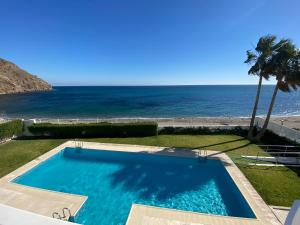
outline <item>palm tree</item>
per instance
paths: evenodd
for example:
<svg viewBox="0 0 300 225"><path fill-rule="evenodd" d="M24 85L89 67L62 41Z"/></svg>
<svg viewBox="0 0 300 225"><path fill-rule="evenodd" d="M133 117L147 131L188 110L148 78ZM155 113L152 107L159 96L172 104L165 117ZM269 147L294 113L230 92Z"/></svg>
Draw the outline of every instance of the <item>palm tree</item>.
<svg viewBox="0 0 300 225"><path fill-rule="evenodd" d="M256 115L259 99L261 91L262 83L263 78L267 80L269 79L270 74L267 66L269 62L272 55L274 54L275 44L276 37L272 35L268 35L260 38L255 49L255 53L250 50L247 51L247 58L245 62L246 63L252 65L248 72L249 75L255 75L259 76L259 84L258 82L256 97L253 109L248 136L248 137L251 141L253 138L254 123Z"/></svg>
<svg viewBox="0 0 300 225"><path fill-rule="evenodd" d="M271 101L266 119L262 128L255 138L257 141L261 139L265 132L267 128L273 108L278 91L279 90L285 92L289 92L293 90L297 90L300 86L300 52L292 42L292 40L284 39L275 45L275 54L273 54L267 66L266 65L266 70L276 78L277 82L276 86L275 86Z"/></svg>

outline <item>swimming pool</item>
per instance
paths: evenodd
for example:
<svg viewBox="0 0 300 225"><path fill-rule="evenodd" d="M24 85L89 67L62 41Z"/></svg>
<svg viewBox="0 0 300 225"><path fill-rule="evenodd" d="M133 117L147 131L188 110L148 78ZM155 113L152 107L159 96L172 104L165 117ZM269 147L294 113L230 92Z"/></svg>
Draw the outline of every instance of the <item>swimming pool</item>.
<svg viewBox="0 0 300 225"><path fill-rule="evenodd" d="M228 216L255 218L254 214L244 198L220 161L208 159L203 163L194 158L189 158L166 156L152 154L134 153L114 151L70 148L66 148L60 152L17 178L13 182L24 185L51 190L88 196L87 201L76 216L75 221L87 225L125 225L132 203L182 210Z"/></svg>

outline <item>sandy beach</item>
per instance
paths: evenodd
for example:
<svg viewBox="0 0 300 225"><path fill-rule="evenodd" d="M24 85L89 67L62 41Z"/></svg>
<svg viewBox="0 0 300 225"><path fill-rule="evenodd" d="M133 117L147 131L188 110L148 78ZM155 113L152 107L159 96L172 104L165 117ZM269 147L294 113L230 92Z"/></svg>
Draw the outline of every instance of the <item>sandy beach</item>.
<svg viewBox="0 0 300 225"><path fill-rule="evenodd" d="M235 126L248 126L250 123L250 117L200 117L198 118L119 118L103 119L97 118L99 119L62 119L46 118L36 119L36 122L41 123L39 122L62 123L82 123L105 122L114 122L112 123L121 122L123 123L128 122L154 121L158 122L159 126L228 126L226 125ZM287 117L272 117L271 121L284 126L294 129L300 129L300 116L289 116ZM2 122L9 120L1 118L0 122Z"/></svg>
<svg viewBox="0 0 300 225"><path fill-rule="evenodd" d="M270 120L278 124L283 125L290 128L295 129L299 129L300 131L300 116L292 116L288 117L275 117Z"/></svg>

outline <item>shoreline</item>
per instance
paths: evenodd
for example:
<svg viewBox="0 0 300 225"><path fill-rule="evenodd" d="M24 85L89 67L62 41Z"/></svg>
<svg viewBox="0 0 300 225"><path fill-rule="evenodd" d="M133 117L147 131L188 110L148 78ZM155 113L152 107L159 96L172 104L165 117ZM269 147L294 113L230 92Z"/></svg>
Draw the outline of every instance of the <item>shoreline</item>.
<svg viewBox="0 0 300 225"><path fill-rule="evenodd" d="M164 120L183 119L249 119L252 117L248 116L195 116L197 117L187 116L167 117L115 117L79 117L81 116L75 117L43 117L33 116L29 117L29 116L24 117L18 116L2 116L4 115L0 116L0 119L21 119L30 120L28 119L55 120L59 119L62 120L97 120L95 119L104 120L124 120L128 119L128 120L132 119L149 120ZM293 115L272 115L271 118L295 118L300 117L300 114L297 114ZM267 117L264 115L258 115L255 117L263 118Z"/></svg>
<svg viewBox="0 0 300 225"><path fill-rule="evenodd" d="M185 117L163 118L147 118L137 117L127 118L122 118L34 118L37 123L45 122L54 123L82 123L105 122L119 123L132 122L145 122L152 121L157 122L161 126L249 126L251 118L249 117ZM292 116L272 116L270 121L280 125L283 125L292 129L300 129L300 115L294 115ZM1 117L0 121L3 122L14 119L22 119L15 117ZM264 116L259 118L265 118Z"/></svg>

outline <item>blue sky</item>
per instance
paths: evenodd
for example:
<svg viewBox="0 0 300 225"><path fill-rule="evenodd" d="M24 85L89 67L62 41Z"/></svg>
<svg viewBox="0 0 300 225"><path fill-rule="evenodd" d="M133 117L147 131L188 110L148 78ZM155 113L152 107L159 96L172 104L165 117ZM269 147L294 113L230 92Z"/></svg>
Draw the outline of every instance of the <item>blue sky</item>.
<svg viewBox="0 0 300 225"><path fill-rule="evenodd" d="M28 71L41 77L54 85L148 85L189 84L243 84L256 83L256 78L247 75L248 66L243 63L246 50L253 47L260 36L270 34L291 38L300 47L300 0L97 0L8 0L0 0L1 9L0 18L0 57L12 61Z"/></svg>

